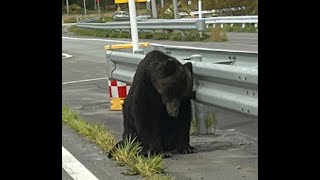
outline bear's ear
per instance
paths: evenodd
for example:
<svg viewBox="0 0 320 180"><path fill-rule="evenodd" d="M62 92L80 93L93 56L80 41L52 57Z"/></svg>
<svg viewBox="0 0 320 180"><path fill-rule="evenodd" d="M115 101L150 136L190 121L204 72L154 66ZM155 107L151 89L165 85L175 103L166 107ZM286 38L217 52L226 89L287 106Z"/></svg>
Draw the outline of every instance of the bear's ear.
<svg viewBox="0 0 320 180"><path fill-rule="evenodd" d="M176 67L177 69L177 65L176 60L175 58L170 58L166 61L165 70L164 74L167 76L168 76L175 73L177 71Z"/></svg>
<svg viewBox="0 0 320 180"><path fill-rule="evenodd" d="M192 74L193 72L192 67L192 63L190 62L188 62L182 65L187 68Z"/></svg>
<svg viewBox="0 0 320 180"><path fill-rule="evenodd" d="M165 83L161 78L160 80L156 80L153 82L152 83L152 84L157 91L160 95L164 94L165 87Z"/></svg>

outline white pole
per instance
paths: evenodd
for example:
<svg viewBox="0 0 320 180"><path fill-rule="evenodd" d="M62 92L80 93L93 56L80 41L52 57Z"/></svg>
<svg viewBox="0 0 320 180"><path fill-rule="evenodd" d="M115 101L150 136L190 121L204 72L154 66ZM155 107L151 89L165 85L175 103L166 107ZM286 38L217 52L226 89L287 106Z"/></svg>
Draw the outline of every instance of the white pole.
<svg viewBox="0 0 320 180"><path fill-rule="evenodd" d="M68 0L66 0L67 10L67 14L69 14L69 5Z"/></svg>
<svg viewBox="0 0 320 180"><path fill-rule="evenodd" d="M201 0L198 0L198 5L199 15L199 19L202 19L202 15L201 4Z"/></svg>
<svg viewBox="0 0 320 180"><path fill-rule="evenodd" d="M86 5L85 0L83 0L84 6L84 10L85 16L86 18Z"/></svg>
<svg viewBox="0 0 320 180"><path fill-rule="evenodd" d="M97 3L98 7L98 15L100 19L100 5L99 7L100 0L98 0L98 5Z"/></svg>
<svg viewBox="0 0 320 180"><path fill-rule="evenodd" d="M161 8L165 7L164 6L164 0L161 0Z"/></svg>
<svg viewBox="0 0 320 180"><path fill-rule="evenodd" d="M133 49L133 53L134 53L139 50L138 33L137 28L136 13L135 0L128 0L129 10L130 19L131 33Z"/></svg>
<svg viewBox="0 0 320 180"><path fill-rule="evenodd" d="M156 19L157 19L157 15L156 4L155 0L151 0L151 5L153 18Z"/></svg>
<svg viewBox="0 0 320 180"><path fill-rule="evenodd" d="M94 2L95 11L97 11L97 1L99 0L94 0L95 4Z"/></svg>
<svg viewBox="0 0 320 180"><path fill-rule="evenodd" d="M174 14L174 19L178 19L179 17L178 13L178 9L177 0L173 0Z"/></svg>

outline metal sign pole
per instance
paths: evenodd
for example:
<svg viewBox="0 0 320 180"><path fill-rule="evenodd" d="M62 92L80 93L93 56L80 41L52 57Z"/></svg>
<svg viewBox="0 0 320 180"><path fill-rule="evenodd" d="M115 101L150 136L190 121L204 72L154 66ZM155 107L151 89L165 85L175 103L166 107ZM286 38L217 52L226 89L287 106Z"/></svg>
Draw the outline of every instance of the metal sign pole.
<svg viewBox="0 0 320 180"><path fill-rule="evenodd" d="M130 21L131 33L133 49L133 53L140 51L139 48L138 33L137 28L136 13L135 0L128 0L129 9Z"/></svg>

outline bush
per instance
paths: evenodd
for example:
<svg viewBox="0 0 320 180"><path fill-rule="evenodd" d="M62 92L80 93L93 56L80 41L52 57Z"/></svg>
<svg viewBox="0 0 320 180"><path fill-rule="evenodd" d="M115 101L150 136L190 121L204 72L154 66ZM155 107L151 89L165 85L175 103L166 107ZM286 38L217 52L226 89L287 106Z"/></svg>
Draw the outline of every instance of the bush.
<svg viewBox="0 0 320 180"><path fill-rule="evenodd" d="M114 31L112 31L109 35L108 37L113 38L117 38L118 37L118 33Z"/></svg>
<svg viewBox="0 0 320 180"><path fill-rule="evenodd" d="M109 35L110 35L112 31L110 30L105 30L104 38L105 37L109 37Z"/></svg>
<svg viewBox="0 0 320 180"><path fill-rule="evenodd" d="M118 38L129 38L130 34L129 36L129 32L119 32L118 34Z"/></svg>
<svg viewBox="0 0 320 180"><path fill-rule="evenodd" d="M184 40L183 39L183 37L181 33L173 33L169 36L169 40L180 41Z"/></svg>
<svg viewBox="0 0 320 180"><path fill-rule="evenodd" d="M144 39L152 39L153 37L153 33L151 32L139 32L139 38Z"/></svg>
<svg viewBox="0 0 320 180"><path fill-rule="evenodd" d="M153 39L158 40L167 40L169 37L169 35L162 33L154 33L153 38Z"/></svg>
<svg viewBox="0 0 320 180"><path fill-rule="evenodd" d="M210 35L209 40L211 40L215 42L223 42L228 41L227 34L226 36L225 30L224 30L219 27L215 27L217 28L213 28Z"/></svg>
<svg viewBox="0 0 320 180"><path fill-rule="evenodd" d="M84 9L80 6L76 4L71 4L73 5L69 5L69 13L72 14L81 14L83 10Z"/></svg>

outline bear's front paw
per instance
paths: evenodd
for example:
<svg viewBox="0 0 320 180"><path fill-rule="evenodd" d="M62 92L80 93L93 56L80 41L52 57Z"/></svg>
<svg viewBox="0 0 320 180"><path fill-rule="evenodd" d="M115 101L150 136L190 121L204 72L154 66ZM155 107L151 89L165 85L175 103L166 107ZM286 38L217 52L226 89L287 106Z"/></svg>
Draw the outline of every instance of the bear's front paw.
<svg viewBox="0 0 320 180"><path fill-rule="evenodd" d="M178 149L178 152L182 154L186 154L195 153L197 152L196 148L190 146L188 147Z"/></svg>
<svg viewBox="0 0 320 180"><path fill-rule="evenodd" d="M167 158L171 158L172 156L172 154L171 153L163 152L165 153L161 153L162 158L165 158L163 159Z"/></svg>

